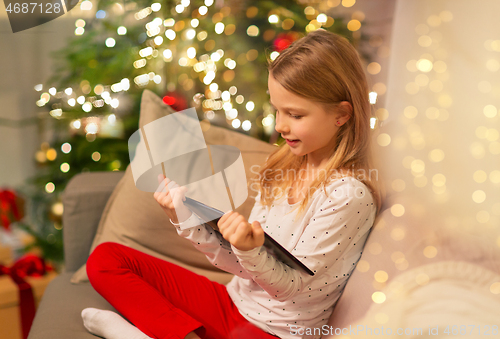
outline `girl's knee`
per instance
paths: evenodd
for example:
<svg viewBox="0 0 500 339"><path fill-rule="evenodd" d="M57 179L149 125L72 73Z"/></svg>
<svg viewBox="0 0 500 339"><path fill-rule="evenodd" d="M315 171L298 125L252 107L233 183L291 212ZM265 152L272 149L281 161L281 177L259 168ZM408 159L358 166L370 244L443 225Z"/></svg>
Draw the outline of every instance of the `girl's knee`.
<svg viewBox="0 0 500 339"><path fill-rule="evenodd" d="M113 262L115 262L115 256L117 252L122 245L117 243L111 242L105 242L98 245L92 252L87 260L86 265L86 269L89 279L97 272L110 267L113 266Z"/></svg>
<svg viewBox="0 0 500 339"><path fill-rule="evenodd" d="M93 258L99 257L106 256L111 253L113 253L117 246L115 245L120 245L120 244L112 242L104 242L95 247L95 248L91 253L87 261L91 261L95 259Z"/></svg>

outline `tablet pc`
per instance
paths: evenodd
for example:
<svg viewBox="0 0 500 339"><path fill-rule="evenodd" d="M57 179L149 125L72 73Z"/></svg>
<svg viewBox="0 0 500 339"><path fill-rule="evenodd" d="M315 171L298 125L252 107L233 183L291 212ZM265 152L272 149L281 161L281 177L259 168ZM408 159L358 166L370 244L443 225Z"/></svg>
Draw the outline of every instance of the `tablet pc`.
<svg viewBox="0 0 500 339"><path fill-rule="evenodd" d="M225 245L230 248L230 244L227 240L223 238L218 229L217 223L224 213L224 212L206 205L196 200L186 197L184 203L190 210L203 220L211 220L205 223L214 229L220 235L219 238L226 243ZM273 255L278 259L290 267L298 270L302 270L313 277L314 273L275 240L264 231L265 237L264 247Z"/></svg>

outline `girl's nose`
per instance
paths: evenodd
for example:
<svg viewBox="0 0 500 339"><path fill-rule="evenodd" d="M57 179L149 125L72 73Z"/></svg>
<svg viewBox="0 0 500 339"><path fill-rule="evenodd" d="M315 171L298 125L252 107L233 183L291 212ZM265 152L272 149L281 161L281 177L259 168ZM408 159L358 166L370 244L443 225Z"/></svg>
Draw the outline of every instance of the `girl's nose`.
<svg viewBox="0 0 500 339"><path fill-rule="evenodd" d="M276 112L276 118L275 129L278 133L282 134L286 134L289 132L289 128L285 122L279 116L278 112Z"/></svg>

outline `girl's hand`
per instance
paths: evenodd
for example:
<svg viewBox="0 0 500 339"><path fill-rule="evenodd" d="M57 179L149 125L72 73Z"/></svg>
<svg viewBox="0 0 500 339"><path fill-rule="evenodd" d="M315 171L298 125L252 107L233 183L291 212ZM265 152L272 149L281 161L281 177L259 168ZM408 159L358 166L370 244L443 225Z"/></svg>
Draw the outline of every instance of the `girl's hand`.
<svg viewBox="0 0 500 339"><path fill-rule="evenodd" d="M154 194L154 197L168 216L172 222L177 223L177 224L186 220L191 216L192 212L184 205L183 201L185 201L185 193L187 190L186 186L181 187L174 181L172 181L161 174L159 174L158 179L160 185Z"/></svg>
<svg viewBox="0 0 500 339"><path fill-rule="evenodd" d="M241 214L231 211L223 215L219 221L218 224L219 229L224 238L230 242L236 248L243 251L247 251L263 245L265 239L264 232L259 222L255 220L251 225Z"/></svg>

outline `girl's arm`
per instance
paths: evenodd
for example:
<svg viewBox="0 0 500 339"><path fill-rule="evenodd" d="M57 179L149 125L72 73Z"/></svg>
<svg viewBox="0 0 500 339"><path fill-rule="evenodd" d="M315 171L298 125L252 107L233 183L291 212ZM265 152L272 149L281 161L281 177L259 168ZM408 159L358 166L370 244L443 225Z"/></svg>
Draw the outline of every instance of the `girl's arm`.
<svg viewBox="0 0 500 339"><path fill-rule="evenodd" d="M346 179L346 181L335 184L328 198L317 209L292 252L300 261L314 272L315 277L289 267L268 254L264 247L258 247L248 251L242 251L233 246L233 251L239 259L240 263L256 283L268 292L270 296L280 301L284 301L291 298L307 289L315 290L324 287L328 284L335 283L335 279L341 279L348 275L355 263L344 261L342 256L348 249L362 247L364 243L358 243L359 240L365 240L364 236L372 226L375 213L375 208L373 198L364 185L354 179ZM329 278L319 282L321 276L330 269ZM342 187L346 193L341 196L335 195ZM364 189L364 193L360 194L360 189Z"/></svg>
<svg viewBox="0 0 500 339"><path fill-rule="evenodd" d="M225 271L247 279L251 279L251 275L239 264L239 258L235 255L230 243L221 236L220 233L214 231L211 226L205 223L193 213L187 220L178 224L173 223L176 228L179 235L189 240L194 246L197 249L205 255L211 264ZM267 214L267 210L260 203L259 196L257 196L255 204L250 215L249 220L256 220L264 222L265 218Z"/></svg>
<svg viewBox="0 0 500 339"><path fill-rule="evenodd" d="M182 187L162 175L158 175L159 185L158 190L154 193L154 197L160 205L176 228L179 235L188 239L200 251L205 254L211 264L223 270L240 276L244 278L250 278L247 272L243 269L239 263L239 259L234 254L229 244L225 245L222 237L217 237L217 233L208 225L204 224L201 220L186 207L183 202L185 199L184 195L186 188Z"/></svg>
<svg viewBox="0 0 500 339"><path fill-rule="evenodd" d="M250 275L247 273L239 263L239 259L235 255L230 245L220 234L214 231L212 227L202 221L193 213L187 220L179 224L173 223L177 230L178 235L187 239L192 243L194 247L205 255L211 264L219 268L220 269L247 279L251 279Z"/></svg>

